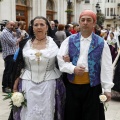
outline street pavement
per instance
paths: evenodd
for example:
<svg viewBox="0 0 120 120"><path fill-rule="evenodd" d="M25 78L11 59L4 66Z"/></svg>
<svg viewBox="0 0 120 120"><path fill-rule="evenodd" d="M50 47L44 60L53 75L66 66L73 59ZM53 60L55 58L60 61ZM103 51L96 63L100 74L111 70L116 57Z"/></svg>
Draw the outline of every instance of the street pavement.
<svg viewBox="0 0 120 120"><path fill-rule="evenodd" d="M2 84L1 86L2 82L2 76L4 68L4 62L2 58L2 54L0 52L0 120L8 120L9 112L10 114L9 100L3 101L4 96L3 98L3 95L6 93L2 93ZM108 109L105 113L106 119L107 120L120 120L120 100L112 100L107 104L109 104Z"/></svg>
<svg viewBox="0 0 120 120"><path fill-rule="evenodd" d="M3 101L3 100L4 96L3 98L4 93L2 93L2 76L4 68L4 60L3 62L1 51L0 53L0 120L8 120L9 112L10 114L9 104L9 100Z"/></svg>

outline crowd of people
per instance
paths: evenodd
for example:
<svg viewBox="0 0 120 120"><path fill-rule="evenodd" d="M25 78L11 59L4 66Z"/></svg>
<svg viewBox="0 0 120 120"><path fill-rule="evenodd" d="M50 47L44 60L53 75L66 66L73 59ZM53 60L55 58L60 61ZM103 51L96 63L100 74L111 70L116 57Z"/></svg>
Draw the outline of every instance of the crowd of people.
<svg viewBox="0 0 120 120"><path fill-rule="evenodd" d="M106 29L102 27L99 27L97 24L96 28L96 32L95 33L103 38L104 38L104 39L107 43L110 49L111 54L112 58L113 73L114 75L113 74L113 79L114 85L112 89L112 98L115 99L119 99L120 97L120 29L114 28L112 26L111 30L110 28L106 28Z"/></svg>
<svg viewBox="0 0 120 120"><path fill-rule="evenodd" d="M79 17L79 22L74 24L66 24L68 25L61 24L57 21L59 20L49 21L43 16L38 16L31 20L28 30L26 28L26 23L23 21L7 21L5 27L0 34L0 40L2 47L2 51L3 59L5 63L5 68L3 72L2 86L2 90L4 93L15 92L19 91L20 92L25 91L25 98L27 101L27 107L20 107L18 111L12 109L8 120L105 120L104 107L103 103L100 102L99 95L104 94L107 98L106 102L110 101L113 95L120 94L120 70L119 35L115 31L111 31L107 29L101 29L98 25L96 28L96 14L91 10L84 10ZM113 72L113 66L114 68L114 75Z"/></svg>

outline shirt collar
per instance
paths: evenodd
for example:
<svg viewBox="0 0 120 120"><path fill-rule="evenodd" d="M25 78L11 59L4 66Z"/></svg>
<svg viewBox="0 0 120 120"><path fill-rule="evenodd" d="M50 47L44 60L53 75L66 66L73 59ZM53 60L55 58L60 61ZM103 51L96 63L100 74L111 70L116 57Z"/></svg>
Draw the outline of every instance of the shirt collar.
<svg viewBox="0 0 120 120"><path fill-rule="evenodd" d="M12 33L12 31L6 27L4 28L11 33Z"/></svg>
<svg viewBox="0 0 120 120"><path fill-rule="evenodd" d="M81 35L81 41L86 40L91 41L92 39L92 33L89 37L85 38Z"/></svg>

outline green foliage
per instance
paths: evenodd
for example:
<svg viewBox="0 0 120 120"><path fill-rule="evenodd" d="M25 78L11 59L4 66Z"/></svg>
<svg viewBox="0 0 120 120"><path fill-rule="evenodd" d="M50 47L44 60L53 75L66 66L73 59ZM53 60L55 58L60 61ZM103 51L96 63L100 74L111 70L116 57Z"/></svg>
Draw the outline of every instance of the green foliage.
<svg viewBox="0 0 120 120"><path fill-rule="evenodd" d="M72 9L68 9L64 12L71 13L74 11Z"/></svg>
<svg viewBox="0 0 120 120"><path fill-rule="evenodd" d="M5 100L10 99L10 103L9 101L10 105L9 103L10 109L14 109L16 111L20 110L19 109L19 107L15 106L13 103L12 98L11 100L13 93L12 92L10 93L5 94L7 95L2 95L4 96L3 100ZM22 102L20 108L22 106L27 107L27 100L25 98L25 92L23 91L24 92L20 92L23 94L24 98L24 102Z"/></svg>
<svg viewBox="0 0 120 120"><path fill-rule="evenodd" d="M7 95L2 95L6 97L3 98L3 100L11 99L12 95L12 93L7 93Z"/></svg>
<svg viewBox="0 0 120 120"><path fill-rule="evenodd" d="M104 14L101 13L97 13L97 23L100 27L104 22L105 18Z"/></svg>

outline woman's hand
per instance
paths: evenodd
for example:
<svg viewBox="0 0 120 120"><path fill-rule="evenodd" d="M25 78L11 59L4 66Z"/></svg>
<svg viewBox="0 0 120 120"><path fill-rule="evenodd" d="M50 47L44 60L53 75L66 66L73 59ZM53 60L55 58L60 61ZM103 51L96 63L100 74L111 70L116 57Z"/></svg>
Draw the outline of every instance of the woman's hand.
<svg viewBox="0 0 120 120"><path fill-rule="evenodd" d="M65 62L70 62L70 58L69 55L65 55L64 54L63 59Z"/></svg>
<svg viewBox="0 0 120 120"><path fill-rule="evenodd" d="M18 85L20 78L17 78L15 81L13 88L13 92L17 92L18 90Z"/></svg>

